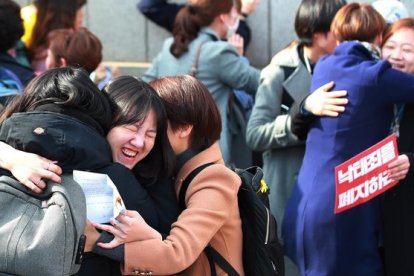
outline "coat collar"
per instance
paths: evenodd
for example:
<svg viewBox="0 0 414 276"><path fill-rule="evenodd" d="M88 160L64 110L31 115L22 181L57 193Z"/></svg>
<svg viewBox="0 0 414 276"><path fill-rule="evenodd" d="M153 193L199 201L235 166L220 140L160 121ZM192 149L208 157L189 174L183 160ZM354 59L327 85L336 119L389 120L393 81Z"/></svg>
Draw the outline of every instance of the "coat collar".
<svg viewBox="0 0 414 276"><path fill-rule="evenodd" d="M341 43L335 48L334 55L354 55L363 57L365 59L371 60L375 60L369 50L363 45L360 42L356 41L346 41Z"/></svg>
<svg viewBox="0 0 414 276"><path fill-rule="evenodd" d="M311 82L311 76L310 74L304 65L300 62L296 69L291 75L291 76L284 81L283 85L287 93L296 101L302 99L305 92L312 92L308 90Z"/></svg>
<svg viewBox="0 0 414 276"><path fill-rule="evenodd" d="M215 41L219 41L222 39L219 36L212 28L208 27L202 27L199 33L199 37L203 36L207 36L211 38L211 40Z"/></svg>
<svg viewBox="0 0 414 276"><path fill-rule="evenodd" d="M308 71L305 66L301 61L299 55L299 50L300 44L296 42L294 43L277 54L272 58L272 62L275 66L295 68L291 75L283 81L283 86L286 92L296 101L302 99L304 93L308 93L311 80L311 75Z"/></svg>

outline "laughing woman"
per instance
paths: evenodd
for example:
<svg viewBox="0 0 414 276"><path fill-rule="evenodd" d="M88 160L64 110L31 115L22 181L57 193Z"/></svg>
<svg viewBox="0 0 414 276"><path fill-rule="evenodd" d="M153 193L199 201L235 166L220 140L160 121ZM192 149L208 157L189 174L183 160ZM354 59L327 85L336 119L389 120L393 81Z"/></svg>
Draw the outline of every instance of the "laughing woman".
<svg viewBox="0 0 414 276"><path fill-rule="evenodd" d="M1 121L0 140L9 143L12 147L2 143L0 165L7 170L1 173L9 175L9 171L22 183L38 193L47 185L43 179L50 178L59 181L59 173L70 173L75 169L108 174L118 189L127 208L138 211L150 225L165 233L178 214L178 208L173 192L166 186L162 190L154 183L158 181L157 175L168 175L172 167L172 156L166 132L166 114L163 104L156 92L145 82L127 76L117 79L107 87L108 94L99 91L82 69L58 68L46 72L33 80L22 95L6 108ZM79 275L120 275L119 265L108 259L89 252L84 258ZM149 196L147 185L150 189L162 191L163 206L168 205L169 209L159 213L154 199L156 194ZM45 129L44 134L36 136L35 128ZM17 151L13 147L27 152ZM109 97L115 102L115 107Z"/></svg>
<svg viewBox="0 0 414 276"><path fill-rule="evenodd" d="M244 275L242 260L242 230L237 198L237 194L241 181L239 176L226 167L217 141L220 135L221 127L220 115L216 105L208 90L201 82L190 76L160 78L150 83L161 97L166 108L169 122L168 136L177 159L175 186L177 196L185 178L195 169L203 164L210 163L215 163L204 169L194 178L185 195L185 203L187 207L183 210L166 238L162 239L160 234L145 223L137 212L127 212L111 222L115 226L105 225L94 225L102 229L114 234L116 238L107 244L98 241L97 247L109 248L124 247L125 251L118 260L123 262L123 273L138 275L168 275L172 274L189 275L208 275L212 273L206 256L203 252L204 248L209 244L221 254L233 267L239 275ZM98 239L98 232L93 228L88 228L87 235L93 240ZM223 270L216 265L217 275L224 275Z"/></svg>

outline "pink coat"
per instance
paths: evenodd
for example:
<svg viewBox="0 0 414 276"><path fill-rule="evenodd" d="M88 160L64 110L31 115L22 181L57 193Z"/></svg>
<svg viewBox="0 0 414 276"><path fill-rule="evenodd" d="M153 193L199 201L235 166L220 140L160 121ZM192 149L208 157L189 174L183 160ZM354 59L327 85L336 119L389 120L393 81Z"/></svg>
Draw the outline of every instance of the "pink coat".
<svg viewBox="0 0 414 276"><path fill-rule="evenodd" d="M177 175L176 186L176 192L179 192L182 182L189 173L200 165L211 162L217 163L206 168L194 178L187 191L185 200L187 208L180 215L177 220L172 226L169 236L163 240L154 239L129 243L125 245L125 261L123 269L123 274L141 275L146 272L150 275L169 275L173 274L186 275L211 275L208 261L203 251L208 244L212 245L240 274L244 275L242 260L242 237L241 222L238 208L237 193L241 183L240 178L233 172L224 166L218 142L187 161ZM222 275L226 274L216 265L217 274Z"/></svg>

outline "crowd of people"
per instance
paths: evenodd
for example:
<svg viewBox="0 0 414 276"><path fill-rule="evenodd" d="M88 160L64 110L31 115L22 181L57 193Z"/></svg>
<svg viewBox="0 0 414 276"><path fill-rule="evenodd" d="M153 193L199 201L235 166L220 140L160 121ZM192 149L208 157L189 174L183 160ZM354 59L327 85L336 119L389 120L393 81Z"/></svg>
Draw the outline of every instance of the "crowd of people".
<svg viewBox="0 0 414 276"><path fill-rule="evenodd" d="M211 263L203 251L208 244L221 254L239 275L245 275L242 256L242 231L237 194L242 181L228 166L246 167L257 164L252 151L261 152L264 178L270 189L270 208L279 225L278 232L284 247L285 275L336 276L347 275L414 275L413 224L410 219L414 211L414 188L413 183L414 141L410 127L414 101L414 20L399 0L377 0L372 5L341 0L301 0L296 12L294 26L297 38L276 54L262 70L250 65L244 54L251 41L251 31L245 19L259 6L259 0L188 0L186 4L169 3L165 0L140 0L136 6L144 16L172 33L143 76L118 75L117 69L102 65L102 44L99 38L81 24L86 0L37 0L22 9L14 0L0 0L0 101L3 109L0 115L0 176L13 177L35 193L42 193L49 181L60 182L62 174L71 174L74 169L107 174L115 184L127 208L107 224L86 221L85 233L87 237L82 265L77 275L224 275L223 267ZM391 134L396 134L400 156L388 166L387 178L400 181L395 187L363 204L335 215L335 167ZM206 163L215 163L196 175L185 195L185 209L181 209L177 198L183 181L193 170ZM37 127L48 130L44 136L32 130Z"/></svg>

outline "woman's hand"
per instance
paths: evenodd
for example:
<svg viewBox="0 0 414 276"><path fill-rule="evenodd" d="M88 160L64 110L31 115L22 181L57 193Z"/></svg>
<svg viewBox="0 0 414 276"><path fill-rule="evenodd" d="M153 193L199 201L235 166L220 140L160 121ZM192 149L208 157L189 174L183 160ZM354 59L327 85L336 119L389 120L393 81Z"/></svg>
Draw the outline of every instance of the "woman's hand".
<svg viewBox="0 0 414 276"><path fill-rule="evenodd" d="M401 180L405 178L408 172L410 165L409 159L408 159L407 155L403 154L398 156L398 159L392 162L388 165L388 177L392 180L397 180L397 181Z"/></svg>
<svg viewBox="0 0 414 276"><path fill-rule="evenodd" d="M113 248L126 243L134 241L138 241L152 239L162 239L161 234L149 226L139 214L138 212L134 211L130 211L126 210L121 213L117 218L112 218L110 221L111 225L95 224L93 225L98 229L106 231L114 235L114 239L108 243L98 243L97 245L103 248Z"/></svg>
<svg viewBox="0 0 414 276"><path fill-rule="evenodd" d="M315 115L320 116L325 116L336 117L345 110L344 104L345 105L348 103L348 99L344 98L347 94L347 91L341 90L329 92L334 86L334 82L330 82L322 86L315 91L311 94L305 99L304 108L309 112Z"/></svg>
<svg viewBox="0 0 414 276"><path fill-rule="evenodd" d="M244 47L243 49L244 43L244 38L237 34L233 34L232 36L228 38L228 42L235 47L238 53L242 56L244 52Z"/></svg>
<svg viewBox="0 0 414 276"><path fill-rule="evenodd" d="M257 7L260 3L260 0L242 0L242 6L241 10L242 14L249 15L255 11Z"/></svg>
<svg viewBox="0 0 414 276"><path fill-rule="evenodd" d="M0 167L9 170L17 180L36 193L41 193L46 186L45 181L50 180L57 183L61 182L60 174L62 174L62 170L56 163L58 162L47 159L35 154L17 150L10 146L4 143L0 143Z"/></svg>

